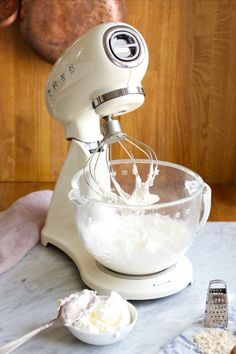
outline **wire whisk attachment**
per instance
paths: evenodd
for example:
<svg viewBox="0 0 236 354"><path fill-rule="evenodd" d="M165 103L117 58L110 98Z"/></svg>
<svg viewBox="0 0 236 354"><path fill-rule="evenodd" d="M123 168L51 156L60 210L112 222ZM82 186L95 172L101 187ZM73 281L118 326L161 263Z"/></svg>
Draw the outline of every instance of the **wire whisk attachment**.
<svg viewBox="0 0 236 354"><path fill-rule="evenodd" d="M151 194L149 190L152 186L155 178L158 174L158 167L157 156L154 150L146 144L134 138L129 136L121 131L120 125L118 120L113 120L111 116L108 116L103 118L103 123L101 129L104 137L95 151L91 154L84 167L83 175L86 182L97 194L103 201L123 204L138 205L142 204L144 205L156 203L159 199L158 195ZM118 144L124 151L132 167L132 173L134 177L134 189L129 193L122 188L117 178L117 172L114 168L113 157L113 150L114 144ZM141 154L147 162L147 174L141 178L138 167L138 160L134 155L133 150L137 151L139 156Z"/></svg>

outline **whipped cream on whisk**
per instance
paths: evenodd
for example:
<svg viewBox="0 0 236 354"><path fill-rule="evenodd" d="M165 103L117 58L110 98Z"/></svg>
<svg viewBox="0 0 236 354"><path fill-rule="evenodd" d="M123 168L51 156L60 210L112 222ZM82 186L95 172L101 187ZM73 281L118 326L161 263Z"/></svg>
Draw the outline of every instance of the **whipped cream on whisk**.
<svg viewBox="0 0 236 354"><path fill-rule="evenodd" d="M117 181L112 175L111 178L112 182L118 194L118 199L119 203L130 205L148 205L153 204L159 201L159 196L155 194L150 194L150 189L153 185L154 179L158 175L159 171L156 164L153 168L153 164L150 165L149 172L148 176L145 182L143 182L140 176L138 171L137 164L133 163L132 173L135 177L135 188L131 194L126 193L121 187Z"/></svg>
<svg viewBox="0 0 236 354"><path fill-rule="evenodd" d="M160 200L159 195L150 193L150 189L153 185L154 180L159 172L156 162L154 168L154 162L150 163L148 175L146 181L143 182L139 174L137 165L134 160L132 163L132 173L135 179L134 188L131 194L125 192L116 178L116 173L111 169L110 174L111 181L114 187L115 191L107 190L101 187L101 185L97 182L96 192L100 197L103 202L113 203L117 204L136 205L149 205L154 204Z"/></svg>

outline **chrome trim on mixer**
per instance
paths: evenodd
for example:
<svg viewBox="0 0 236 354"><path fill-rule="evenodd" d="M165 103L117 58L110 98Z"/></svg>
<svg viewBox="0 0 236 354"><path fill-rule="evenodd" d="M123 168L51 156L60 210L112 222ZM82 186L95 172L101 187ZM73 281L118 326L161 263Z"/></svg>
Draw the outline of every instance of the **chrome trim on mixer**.
<svg viewBox="0 0 236 354"><path fill-rule="evenodd" d="M112 91L109 92L99 96L95 99L92 102L93 108L96 109L97 107L105 102L118 97L125 96L131 94L140 94L145 95L142 87L125 87L127 88L123 88Z"/></svg>
<svg viewBox="0 0 236 354"><path fill-rule="evenodd" d="M111 115L103 117L101 125L101 131L107 143L111 144L117 142L124 140L127 136L127 134L123 133L121 130L120 124L118 120L113 120Z"/></svg>

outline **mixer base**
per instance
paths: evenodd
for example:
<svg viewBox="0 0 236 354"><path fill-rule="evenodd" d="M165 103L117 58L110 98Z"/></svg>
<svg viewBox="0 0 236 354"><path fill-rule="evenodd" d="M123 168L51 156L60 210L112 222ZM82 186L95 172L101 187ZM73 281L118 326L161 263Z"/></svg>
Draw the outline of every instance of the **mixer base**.
<svg viewBox="0 0 236 354"><path fill-rule="evenodd" d="M119 292L125 299L136 300L154 299L168 296L180 291L193 282L193 275L192 266L187 257L182 257L177 263L166 269L160 272L149 275L128 275L115 272L107 268L96 262L96 272L98 278L93 277L98 280L98 284L94 284L97 290L98 286L102 292L101 280L102 278L106 287L107 287L111 278L113 283L115 278L115 290Z"/></svg>
<svg viewBox="0 0 236 354"><path fill-rule="evenodd" d="M191 262L184 256L175 264L163 271L150 275L135 276L133 275L126 275L114 272L109 269L104 267L96 262L85 249L76 231L74 224L66 224L57 220L58 225L46 224L42 232L41 240L43 245L51 244L54 245L63 251L74 261L78 268L82 279L85 284L92 289L96 290L100 294L108 295L111 290L116 290L124 298L128 300L143 300L161 298L177 293L192 283L193 275Z"/></svg>
<svg viewBox="0 0 236 354"><path fill-rule="evenodd" d="M124 298L128 300L145 300L165 297L176 293L180 291L190 284L192 283L193 275L192 266L187 257L183 257L180 261L163 271L154 274L138 276L121 274L112 271L102 266L92 259L90 265L90 269L80 269L81 275L85 283L90 287L98 291L98 293L107 294L112 290L116 290Z"/></svg>

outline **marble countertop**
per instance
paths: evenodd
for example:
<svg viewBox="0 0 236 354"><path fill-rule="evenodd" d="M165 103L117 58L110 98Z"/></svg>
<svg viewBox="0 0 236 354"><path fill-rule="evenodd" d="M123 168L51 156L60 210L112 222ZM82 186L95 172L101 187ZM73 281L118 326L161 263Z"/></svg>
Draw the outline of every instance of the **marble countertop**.
<svg viewBox="0 0 236 354"><path fill-rule="evenodd" d="M137 323L133 331L122 342L109 346L100 347L87 345L74 338L66 328L59 326L46 330L14 351L17 353L68 354L72 353L107 354L122 354L126 353L133 354L158 354L161 347L170 341L203 315L205 307L206 295L208 284L211 279L222 279L226 281L228 286L229 302L235 301L236 287L235 275L236 269L236 222L213 222L207 224L196 237L187 255L193 264L194 276L194 283L177 294L161 299L142 301L130 301L136 306L139 316ZM82 282L77 268L66 255L54 247L50 246L46 248L39 244L28 253L26 257L8 272L0 276L0 312L1 316L0 333L0 346L16 338L21 336L55 317L57 313L56 299L63 297L75 291L81 290L86 287Z"/></svg>

